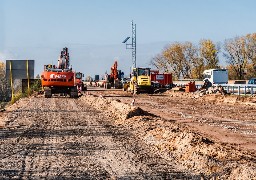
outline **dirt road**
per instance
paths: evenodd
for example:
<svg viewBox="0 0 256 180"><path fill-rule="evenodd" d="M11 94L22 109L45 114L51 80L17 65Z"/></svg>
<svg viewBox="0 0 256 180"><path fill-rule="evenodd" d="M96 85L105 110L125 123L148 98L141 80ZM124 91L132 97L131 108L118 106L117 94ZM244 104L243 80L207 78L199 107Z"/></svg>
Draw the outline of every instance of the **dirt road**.
<svg viewBox="0 0 256 180"><path fill-rule="evenodd" d="M119 178L124 179L182 179L186 178L191 179L200 179L201 175L193 173L189 170L180 169L177 162L163 158L152 150L150 146L146 143L137 138L135 134L122 126L114 126L112 117L108 117L103 113L88 105L83 99L57 98L46 99L42 97L31 97L19 101L0 114L0 120L5 122L5 127L0 129L1 146L0 153L0 179L39 179L43 178L50 179L115 179Z"/></svg>

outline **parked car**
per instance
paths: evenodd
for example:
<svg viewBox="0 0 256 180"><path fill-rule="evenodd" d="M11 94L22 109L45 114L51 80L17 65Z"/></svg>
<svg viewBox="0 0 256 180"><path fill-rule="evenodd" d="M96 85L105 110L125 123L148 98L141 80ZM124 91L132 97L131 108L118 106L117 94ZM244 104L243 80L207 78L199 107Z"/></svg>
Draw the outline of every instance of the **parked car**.
<svg viewBox="0 0 256 180"><path fill-rule="evenodd" d="M248 84L256 84L256 78L251 78L248 82Z"/></svg>

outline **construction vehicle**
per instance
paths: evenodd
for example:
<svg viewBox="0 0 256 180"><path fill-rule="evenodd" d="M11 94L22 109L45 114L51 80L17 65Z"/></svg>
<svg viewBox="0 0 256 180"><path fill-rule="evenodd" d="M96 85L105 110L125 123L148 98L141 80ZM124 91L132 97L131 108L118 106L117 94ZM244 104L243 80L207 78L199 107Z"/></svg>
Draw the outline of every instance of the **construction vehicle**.
<svg viewBox="0 0 256 180"><path fill-rule="evenodd" d="M56 66L51 64L47 65L44 66L44 70L41 75L41 82L45 97L48 98L52 97L52 94L55 94L68 95L73 98L79 97L78 96L78 91L76 81L76 75L74 71L72 71L72 66L70 69L69 56L68 49L66 46L61 52L60 56L58 60L58 65Z"/></svg>
<svg viewBox="0 0 256 180"><path fill-rule="evenodd" d="M131 76L131 79L128 86L126 85L123 89L132 92L134 94L138 94L142 92L151 93L155 92L154 91L154 89L151 85L150 72L150 68L133 68Z"/></svg>
<svg viewBox="0 0 256 180"><path fill-rule="evenodd" d="M104 87L107 88L107 89L113 87L111 88L119 89L123 87L122 84L121 80L123 75L123 71L122 73L120 69L119 71L117 68L117 61L115 61L113 66L111 67L111 71L110 75L106 75L105 78L105 83Z"/></svg>
<svg viewBox="0 0 256 180"><path fill-rule="evenodd" d="M204 77L204 81L207 80L213 84L213 85L216 84L227 84L228 82L228 70L226 69L208 69L203 72Z"/></svg>
<svg viewBox="0 0 256 180"><path fill-rule="evenodd" d="M86 91L87 89L86 83L85 85L82 79L84 76L84 74L80 72L76 72L75 75L76 81L76 85L79 93L83 92L81 91Z"/></svg>

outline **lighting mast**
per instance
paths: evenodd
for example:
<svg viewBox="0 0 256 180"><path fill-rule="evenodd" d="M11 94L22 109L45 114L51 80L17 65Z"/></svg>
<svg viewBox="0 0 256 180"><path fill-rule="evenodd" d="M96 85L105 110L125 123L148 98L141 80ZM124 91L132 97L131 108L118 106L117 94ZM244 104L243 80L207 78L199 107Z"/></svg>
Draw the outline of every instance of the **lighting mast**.
<svg viewBox="0 0 256 180"><path fill-rule="evenodd" d="M127 44L127 42L130 37L128 37L121 43L126 43L126 49L132 49L132 63L133 67L131 68L136 68L136 24L133 23L133 21L131 22L132 28L132 36L131 40L132 38L132 42L131 44Z"/></svg>

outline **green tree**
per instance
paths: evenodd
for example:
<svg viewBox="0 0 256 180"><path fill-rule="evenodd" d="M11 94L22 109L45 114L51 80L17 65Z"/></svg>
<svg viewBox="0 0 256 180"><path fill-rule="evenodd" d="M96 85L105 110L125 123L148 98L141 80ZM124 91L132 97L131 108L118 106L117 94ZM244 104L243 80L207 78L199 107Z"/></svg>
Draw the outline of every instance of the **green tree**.
<svg viewBox="0 0 256 180"><path fill-rule="evenodd" d="M204 39L200 41L199 45L200 53L200 57L203 59L204 63L205 69L212 69L219 68L219 64L218 53L220 49L221 48L212 42L214 41Z"/></svg>

